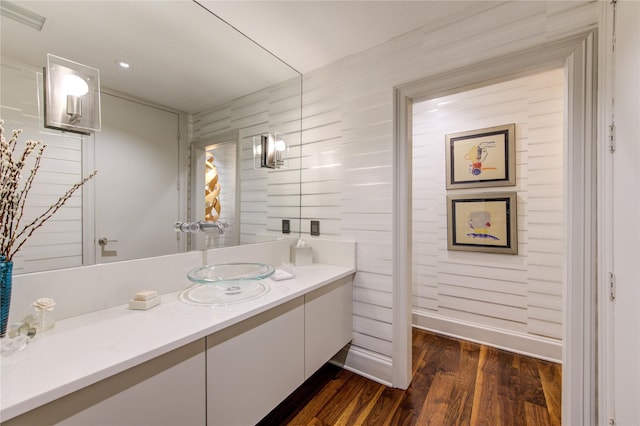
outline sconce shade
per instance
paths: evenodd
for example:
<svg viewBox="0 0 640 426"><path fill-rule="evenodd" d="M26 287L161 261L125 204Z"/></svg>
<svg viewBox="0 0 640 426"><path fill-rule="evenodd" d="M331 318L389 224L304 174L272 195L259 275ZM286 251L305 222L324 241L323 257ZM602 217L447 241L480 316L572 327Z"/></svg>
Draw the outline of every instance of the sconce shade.
<svg viewBox="0 0 640 426"><path fill-rule="evenodd" d="M99 70L91 67L50 54L47 54L47 64L45 68L44 107L45 127L89 135L94 131L101 131L100 97L100 91Z"/></svg>
<svg viewBox="0 0 640 426"><path fill-rule="evenodd" d="M254 137L254 168L265 168L278 169L284 167L288 149L287 145L281 137L279 133L275 132Z"/></svg>

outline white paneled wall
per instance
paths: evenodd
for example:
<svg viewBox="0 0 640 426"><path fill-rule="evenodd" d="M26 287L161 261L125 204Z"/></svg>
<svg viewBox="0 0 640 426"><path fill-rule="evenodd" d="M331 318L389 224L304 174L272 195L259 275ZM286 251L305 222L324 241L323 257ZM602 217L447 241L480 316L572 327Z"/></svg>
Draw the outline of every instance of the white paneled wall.
<svg viewBox="0 0 640 426"><path fill-rule="evenodd" d="M598 2L533 1L529 2L478 2L471 4L465 13L443 19L439 27L421 28L375 47L307 74L303 77L303 98L302 231L308 232L308 219L320 219L322 235L339 236L357 241L357 273L354 290L354 341L346 365L383 382L392 382L392 309L393 283L392 276L393 88L412 81L453 71L462 67L519 52L581 33L597 26ZM493 293L500 293L502 281L514 281L517 288L500 310L503 318L494 322L496 326L516 325L520 333L539 333L556 336L558 328L557 306L549 306L546 295L557 293L557 287L548 285L546 265L528 272L521 258L513 257L500 268L489 268L496 277L485 279L485 285L492 285ZM531 239L520 248L536 257L535 262L544 263L545 254ZM420 289L425 293L420 302L433 309L438 305L434 300L435 284ZM440 265L432 259L424 262L420 273L433 276L437 267L453 269L454 264ZM441 224L443 211L435 209L424 214L423 220ZM538 186L529 196L531 203L545 203L540 197L547 190ZM447 300L450 309L456 308L456 289L449 284ZM428 239L422 243L425 253L438 253L439 248ZM490 319L495 306L478 306ZM535 166L543 167L545 161L538 152ZM526 216L530 207L523 202L520 214ZM537 129L531 126L521 131L523 137ZM552 232L549 228L536 224L537 232ZM506 110L497 116L501 121L510 112ZM311 164L324 164L325 168L310 168ZM342 164L334 169L328 164ZM521 154L516 161L524 162ZM476 314L468 320L478 320Z"/></svg>
<svg viewBox="0 0 640 426"><path fill-rule="evenodd" d="M281 218L291 218L291 231L296 233L299 228L300 170L300 79L293 79L279 85L251 94L215 108L194 115L192 123L192 140L203 141L232 130L239 130L241 148L240 187L240 244L257 242L256 235L271 234L281 236ZM289 158L282 170L254 169L253 146L253 137L275 131L284 134L283 138L289 147Z"/></svg>
<svg viewBox="0 0 640 426"><path fill-rule="evenodd" d="M23 133L19 138L20 153L25 141L30 139L42 141L47 145L38 173L28 197L29 201L21 224L28 224L52 205L71 187L82 179L82 136L43 128L38 106L38 79L42 79L42 69L24 64L20 61L3 57L1 67L1 100L0 116L5 122L5 136L7 140L11 137L13 129L22 129ZM82 203L80 189L50 220L31 237L14 259L14 273L36 272L56 268L82 266ZM26 178L32 163L28 163L23 174Z"/></svg>
<svg viewBox="0 0 640 426"><path fill-rule="evenodd" d="M560 71L556 77L547 79L547 75L532 76L529 88L529 106L530 110L528 127L527 208L527 240L528 244L527 259L527 333L562 339L562 312L563 288L562 283L564 254L564 208L563 149L561 141L563 133L563 104L560 96L563 92L560 87L563 77Z"/></svg>
<svg viewBox="0 0 640 426"><path fill-rule="evenodd" d="M557 339L562 338L563 218L563 70L559 69L528 77L517 79L415 104L413 118L413 260L414 264L413 287L413 314L429 316L434 313L453 321L466 321L481 326L503 329L513 333L534 334ZM518 195L518 255L474 253L447 250L447 219L446 196L484 192L499 192L516 191ZM457 190L445 190L445 134L483 128L516 123L516 186Z"/></svg>

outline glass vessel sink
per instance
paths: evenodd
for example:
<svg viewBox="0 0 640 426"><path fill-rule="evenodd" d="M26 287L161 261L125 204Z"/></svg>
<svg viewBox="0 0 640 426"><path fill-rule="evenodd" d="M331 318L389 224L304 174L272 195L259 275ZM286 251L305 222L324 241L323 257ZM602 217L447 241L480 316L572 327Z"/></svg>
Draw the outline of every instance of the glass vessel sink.
<svg viewBox="0 0 640 426"><path fill-rule="evenodd" d="M229 264L209 265L194 269L188 272L187 276L192 281L199 284L212 284L227 283L233 281L234 283L241 284L264 279L270 276L274 273L274 267L270 265L259 263L227 263Z"/></svg>
<svg viewBox="0 0 640 426"><path fill-rule="evenodd" d="M261 281L274 273L274 266L260 263L227 263L229 264L210 265L194 269L188 272L187 276L194 284L180 293L179 299L186 303L199 305L220 306L251 300L264 295L269 289L268 284Z"/></svg>

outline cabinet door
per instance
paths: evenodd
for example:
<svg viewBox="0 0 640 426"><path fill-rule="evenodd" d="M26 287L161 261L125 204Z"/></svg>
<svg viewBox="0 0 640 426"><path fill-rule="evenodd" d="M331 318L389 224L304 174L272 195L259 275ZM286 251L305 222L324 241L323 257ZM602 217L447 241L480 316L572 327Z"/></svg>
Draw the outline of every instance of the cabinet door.
<svg viewBox="0 0 640 426"><path fill-rule="evenodd" d="M304 298L300 297L207 337L207 425L254 425L304 382Z"/></svg>
<svg viewBox="0 0 640 426"><path fill-rule="evenodd" d="M305 380L309 377L336 354L343 347L352 340L353 290L352 285L353 277L349 276L314 291L305 296Z"/></svg>
<svg viewBox="0 0 640 426"><path fill-rule="evenodd" d="M192 343L61 398L3 423L3 426L51 424L88 426L93 425L152 425L156 426L193 425L201 426L205 421L205 379L202 373L205 368L205 345L204 338Z"/></svg>

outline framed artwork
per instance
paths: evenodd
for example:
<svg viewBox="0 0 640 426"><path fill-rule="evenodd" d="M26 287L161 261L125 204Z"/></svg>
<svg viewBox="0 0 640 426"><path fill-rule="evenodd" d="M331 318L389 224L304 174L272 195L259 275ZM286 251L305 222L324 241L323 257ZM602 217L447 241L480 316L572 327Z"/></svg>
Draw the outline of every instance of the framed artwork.
<svg viewBox="0 0 640 426"><path fill-rule="evenodd" d="M446 188L451 189L480 187L514 186L516 182L515 171L515 123L488 128L445 135L446 147Z"/></svg>
<svg viewBox="0 0 640 426"><path fill-rule="evenodd" d="M452 196L447 196L448 244L448 249L453 250L509 254L517 254L518 250L517 235L517 192L506 192L504 193L487 193Z"/></svg>

